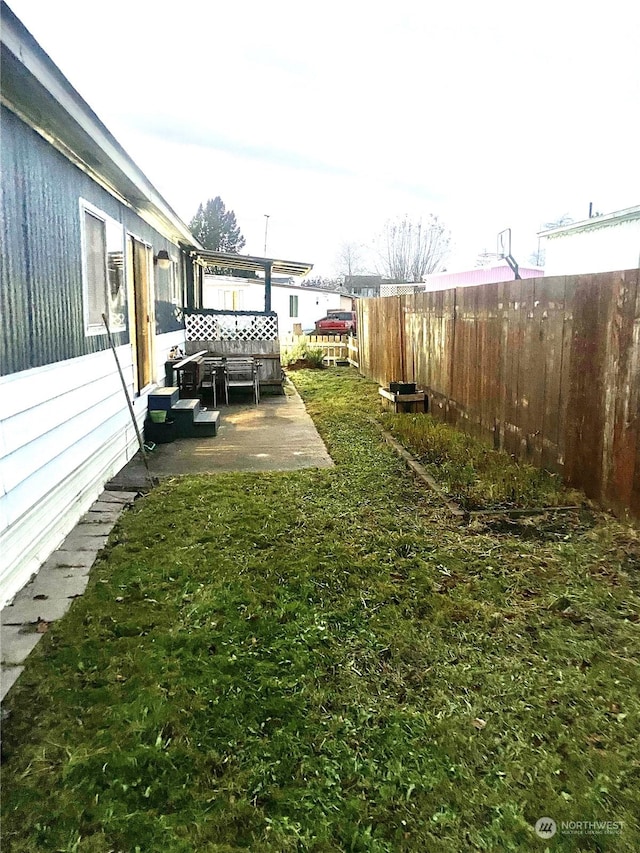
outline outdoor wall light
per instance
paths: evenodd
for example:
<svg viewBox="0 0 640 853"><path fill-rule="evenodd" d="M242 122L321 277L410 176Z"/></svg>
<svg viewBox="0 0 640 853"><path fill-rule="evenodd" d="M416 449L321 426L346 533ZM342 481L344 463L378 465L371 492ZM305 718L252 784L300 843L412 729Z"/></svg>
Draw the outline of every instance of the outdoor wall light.
<svg viewBox="0 0 640 853"><path fill-rule="evenodd" d="M160 269L165 270L169 269L171 265L171 259L167 251L163 249L164 250L160 250L156 256L154 256L154 262Z"/></svg>

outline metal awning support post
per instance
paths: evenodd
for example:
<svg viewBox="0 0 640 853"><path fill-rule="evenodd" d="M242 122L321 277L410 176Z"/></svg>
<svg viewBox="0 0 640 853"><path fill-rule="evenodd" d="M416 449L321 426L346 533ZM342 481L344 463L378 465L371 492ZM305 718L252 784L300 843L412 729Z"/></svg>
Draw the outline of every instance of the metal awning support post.
<svg viewBox="0 0 640 853"><path fill-rule="evenodd" d="M264 266L265 274L265 312L271 312L271 276L272 266L271 262L265 262Z"/></svg>
<svg viewBox="0 0 640 853"><path fill-rule="evenodd" d="M195 272L196 268L195 253L189 257L189 258L185 265L185 282L184 307L194 309L195 307Z"/></svg>

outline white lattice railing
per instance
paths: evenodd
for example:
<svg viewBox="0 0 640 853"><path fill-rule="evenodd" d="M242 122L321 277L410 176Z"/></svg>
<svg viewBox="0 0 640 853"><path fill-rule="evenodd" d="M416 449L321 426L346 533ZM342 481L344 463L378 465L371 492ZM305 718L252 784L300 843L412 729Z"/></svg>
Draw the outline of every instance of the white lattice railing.
<svg viewBox="0 0 640 853"><path fill-rule="evenodd" d="M227 314L207 314L191 313L186 315L186 341L270 341L278 339L278 330L277 315L241 314L231 312Z"/></svg>
<svg viewBox="0 0 640 853"><path fill-rule="evenodd" d="M393 296L408 295L425 291L424 290L424 284L381 284L380 296Z"/></svg>

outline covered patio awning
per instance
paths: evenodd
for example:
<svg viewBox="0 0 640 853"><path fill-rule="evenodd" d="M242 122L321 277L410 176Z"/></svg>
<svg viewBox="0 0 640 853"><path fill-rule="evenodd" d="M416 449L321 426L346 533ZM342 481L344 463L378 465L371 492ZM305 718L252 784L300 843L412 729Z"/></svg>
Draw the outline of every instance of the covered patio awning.
<svg viewBox="0 0 640 853"><path fill-rule="evenodd" d="M279 274L300 276L305 275L313 268L313 264L309 263L275 259L255 256L244 255L204 249L199 249L196 253L196 259L208 266L218 266L241 270L256 271L264 270L266 266L270 267L273 273Z"/></svg>
<svg viewBox="0 0 640 853"><path fill-rule="evenodd" d="M306 275L313 267L312 263L283 260L263 257L244 255L204 249L197 249L194 258L204 266L214 266L254 272L264 271L265 277L265 311L271 311L271 273L297 276Z"/></svg>

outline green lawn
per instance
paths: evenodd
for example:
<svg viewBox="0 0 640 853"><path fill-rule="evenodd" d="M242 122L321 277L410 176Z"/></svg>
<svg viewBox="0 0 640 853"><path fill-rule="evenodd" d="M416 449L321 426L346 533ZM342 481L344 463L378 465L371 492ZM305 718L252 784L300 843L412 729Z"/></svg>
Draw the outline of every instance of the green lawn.
<svg viewBox="0 0 640 853"><path fill-rule="evenodd" d="M592 512L568 519L463 523L449 516L436 498L413 480L369 418L379 415L377 387L346 369L298 372L294 377L337 465L333 470L191 477L161 485L123 517L93 572L87 592L43 638L6 704L13 712L4 729L2 850L146 853L184 851L448 851L636 851L640 848L639 637L640 539L636 530ZM558 833L550 842L537 838L532 827L544 815L560 821L613 821L623 824L614 835Z"/></svg>

